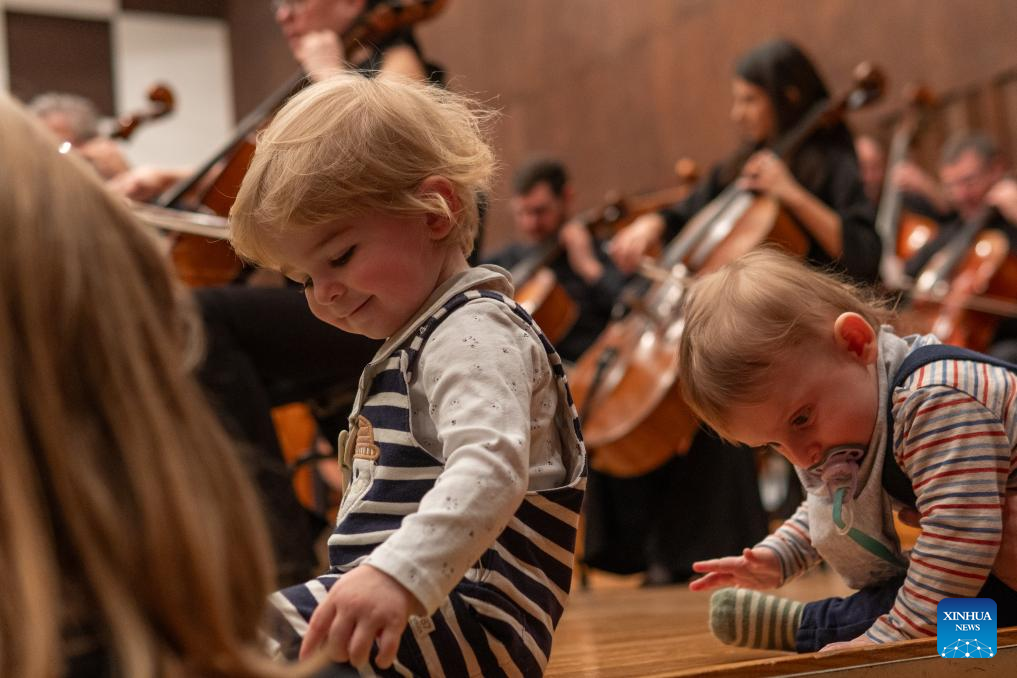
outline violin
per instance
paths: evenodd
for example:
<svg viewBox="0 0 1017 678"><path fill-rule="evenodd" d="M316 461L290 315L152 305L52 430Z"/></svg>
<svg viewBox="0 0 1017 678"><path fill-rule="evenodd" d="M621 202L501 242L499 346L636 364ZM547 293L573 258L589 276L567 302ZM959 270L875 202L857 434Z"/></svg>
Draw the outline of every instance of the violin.
<svg viewBox="0 0 1017 678"><path fill-rule="evenodd" d="M232 136L193 174L168 190L156 203L159 207L192 211L209 211L223 217L227 217L255 150L255 133L269 122L276 112L289 98L308 84L305 74L299 71L241 120ZM372 50L372 44L407 26L434 17L444 9L448 0L386 0L362 15L340 37L347 54ZM179 234L171 253L178 276L192 286L224 285L234 281L242 269L242 263L227 242L222 240L208 241L190 234Z"/></svg>
<svg viewBox="0 0 1017 678"><path fill-rule="evenodd" d="M533 254L519 262L510 272L516 287L514 298L533 318L553 345L566 336L578 318L578 310L575 302L558 282L554 273L548 266L563 253L557 232L539 246ZM678 178L677 186L652 192L626 197L610 192L601 206L585 211L575 219L591 232L605 237L623 228L642 215L686 198L698 177L696 162L684 157L675 164L675 172Z"/></svg>
<svg viewBox="0 0 1017 678"><path fill-rule="evenodd" d="M987 227L1000 217L998 210L988 206L963 226L940 251L933 256L916 278L912 291L912 309L902 316L902 322L913 330L933 333L943 342L983 352L989 348L1001 318L1013 314L1013 300L1017 295L1017 256L1011 250L1009 238L1002 231Z"/></svg>
<svg viewBox="0 0 1017 678"><path fill-rule="evenodd" d="M894 256L905 262L934 237L939 227L933 219L902 209L902 192L893 180L893 169L907 158L916 139L923 129L936 102L931 90L923 86L908 87L905 95L908 105L892 138L886 164L886 172L875 224L883 245L883 265L884 277L888 277L887 259Z"/></svg>
<svg viewBox="0 0 1017 678"><path fill-rule="evenodd" d="M664 464L672 455L687 452L700 424L680 396L677 348L684 326L680 303L692 272L710 272L765 241L775 242L800 255L807 251L808 239L772 198L756 195L733 183L702 209L666 247L659 264L642 267L652 282L644 294L632 296L620 319L611 322L591 348L580 358L569 378L593 467L604 473L624 477L643 475ZM882 73L867 63L855 68L855 85L839 99L818 101L772 149L786 159L816 130L837 123L846 112L866 105L881 95L884 82Z"/></svg>

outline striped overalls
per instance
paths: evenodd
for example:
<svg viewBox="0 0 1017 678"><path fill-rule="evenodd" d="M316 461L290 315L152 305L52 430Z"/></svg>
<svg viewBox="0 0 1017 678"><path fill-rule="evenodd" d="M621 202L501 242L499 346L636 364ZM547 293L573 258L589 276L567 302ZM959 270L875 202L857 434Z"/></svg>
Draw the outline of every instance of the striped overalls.
<svg viewBox="0 0 1017 678"><path fill-rule="evenodd" d="M473 299L483 297L504 303L538 332L557 382L559 396L556 420L563 442L562 455L568 478L562 487L529 492L506 527L430 618L413 617L402 637L395 666L379 675L534 676L542 674L550 653L553 631L561 616L570 588L577 525L585 484L585 454L578 421L560 358L524 310L500 293L487 290L471 290L454 295L385 358L374 379L362 384L351 417L350 435L340 438L346 487L336 526L329 540L330 573L277 593L271 598L282 628L273 631L284 655L295 658L306 623L325 594L343 573L350 571L399 528L404 517L413 514L444 468L443 462L428 454L415 440L410 425L409 384L419 352L439 322Z"/></svg>

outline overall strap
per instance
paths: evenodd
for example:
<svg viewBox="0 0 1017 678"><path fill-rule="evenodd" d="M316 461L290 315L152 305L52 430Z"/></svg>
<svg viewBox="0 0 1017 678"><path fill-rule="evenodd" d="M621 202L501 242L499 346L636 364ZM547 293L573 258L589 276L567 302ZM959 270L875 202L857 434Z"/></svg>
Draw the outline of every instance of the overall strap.
<svg viewBox="0 0 1017 678"><path fill-rule="evenodd" d="M1017 373L1016 365L964 348L943 344L928 344L915 349L908 354L896 372L890 388L887 406L887 440L882 473L882 484L887 493L893 498L912 508L916 508L917 501L911 481L900 467L893 452L894 444L894 423L892 415L894 390L902 385L915 372L928 364L944 360L961 360L984 363L1009 370Z"/></svg>
<svg viewBox="0 0 1017 678"><path fill-rule="evenodd" d="M401 346L406 355L406 367L407 381L411 380L415 369L415 363L424 344L437 327L449 314L465 304L476 299L485 298L502 302L512 310L514 314L536 330L546 352L552 357L551 362L552 370L558 378L564 377L564 368L553 347L528 313L510 297L492 290L469 290L453 296L419 326L416 332Z"/></svg>

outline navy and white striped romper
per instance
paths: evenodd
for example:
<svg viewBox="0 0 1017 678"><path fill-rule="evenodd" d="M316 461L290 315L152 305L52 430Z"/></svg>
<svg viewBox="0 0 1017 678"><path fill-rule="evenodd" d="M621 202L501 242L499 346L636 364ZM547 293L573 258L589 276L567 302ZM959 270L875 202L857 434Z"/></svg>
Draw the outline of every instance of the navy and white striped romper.
<svg viewBox="0 0 1017 678"><path fill-rule="evenodd" d="M491 290L470 290L453 296L431 316L423 319L408 340L391 352L370 384L363 382L350 420L351 430L345 441L344 472L351 471L335 528L329 540L330 572L309 582L279 591L270 599L278 618L270 631L285 656L296 657L306 625L318 603L341 575L357 566L399 527L404 517L414 513L443 470L443 463L426 452L415 440L411 431L408 387L417 357L428 337L444 318L470 301L482 297L500 301L535 329L543 344L558 385L558 409L555 419L563 440L563 458L568 480L563 487L528 492L508 525L429 619L413 617L402 637L395 665L387 670L373 669L378 675L453 676L540 676L550 655L553 632L563 612L570 588L577 526L586 481L585 454L577 415L559 356L527 313L511 299ZM374 450L359 450L355 456L358 417L367 418L378 437Z"/></svg>

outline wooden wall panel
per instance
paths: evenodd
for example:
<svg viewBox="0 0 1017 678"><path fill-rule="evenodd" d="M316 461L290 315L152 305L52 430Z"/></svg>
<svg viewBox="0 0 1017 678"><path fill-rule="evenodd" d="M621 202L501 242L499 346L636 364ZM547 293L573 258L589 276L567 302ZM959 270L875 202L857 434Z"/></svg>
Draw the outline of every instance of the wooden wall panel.
<svg viewBox="0 0 1017 678"><path fill-rule="evenodd" d="M852 0L584 0L450 0L446 13L418 30L430 57L447 65L454 89L475 94L503 112L496 129L496 144L504 169L496 190L489 221L488 249L499 246L512 237L506 199L510 170L531 151L554 151L570 164L575 176L579 208L595 204L608 190L637 191L669 185L674 160L688 155L705 167L723 156L737 143L728 120L731 66L738 55L761 41L780 35L798 41L814 58L833 90L849 84L852 67L866 58L882 65L889 75L889 95L883 104L852 119L856 128L877 130L889 111L899 105L903 86L919 80L940 91L980 81L1017 64L1011 41L1017 27L1017 4L1009 0L859 2ZM268 92L293 66L270 17L262 17L255 38L234 38L237 81L238 110L250 91ZM250 5L244 0L233 0L233 6ZM277 80L267 82L270 68Z"/></svg>
<svg viewBox="0 0 1017 678"><path fill-rule="evenodd" d="M93 101L102 114L113 115L115 108L109 21L101 20L86 20L8 11L5 15L11 92L17 97L27 102L37 95L49 91L69 92L83 96Z"/></svg>
<svg viewBox="0 0 1017 678"><path fill-rule="evenodd" d="M122 10L165 13L187 16L224 19L227 15L227 0L120 0L120 6Z"/></svg>
<svg viewBox="0 0 1017 678"><path fill-rule="evenodd" d="M268 0L229 0L228 16L234 77L234 107L237 121L253 109L278 86L285 82L299 67L292 58L284 40L274 21Z"/></svg>

